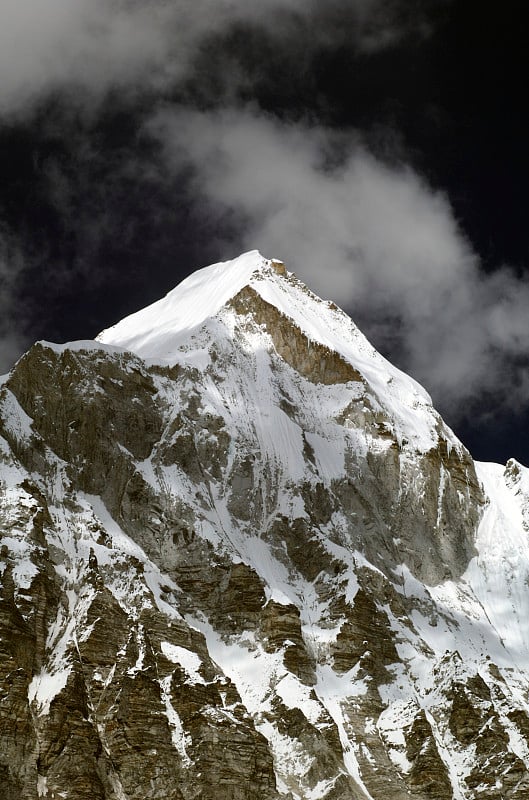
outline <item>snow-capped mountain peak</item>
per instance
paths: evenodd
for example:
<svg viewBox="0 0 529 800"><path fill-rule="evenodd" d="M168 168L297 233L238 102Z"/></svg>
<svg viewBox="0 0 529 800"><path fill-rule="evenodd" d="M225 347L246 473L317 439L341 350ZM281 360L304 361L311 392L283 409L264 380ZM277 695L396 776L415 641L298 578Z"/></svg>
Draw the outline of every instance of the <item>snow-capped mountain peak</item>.
<svg viewBox="0 0 529 800"><path fill-rule="evenodd" d="M252 312L263 329L263 337L253 337L253 343L239 330L240 338L246 338L245 347L271 346L263 341L266 335L271 336L277 350L278 342L275 335L279 321L290 326L287 338L305 337L308 349L312 345L320 346L354 369L349 371L350 379L358 378L366 383L374 403L392 419L395 431L400 440L412 441L415 448L426 451L437 445L440 424L451 447L462 447L453 433L443 424L433 408L428 393L412 378L396 368L378 353L347 315L334 303L321 300L278 260L267 260L255 249L230 261L218 263L197 271L184 280L162 299L126 318L98 335L97 341L128 349L152 363L170 364L197 359L203 365L213 342L223 337L233 340L238 308L241 316Z"/></svg>
<svg viewBox="0 0 529 800"><path fill-rule="evenodd" d="M55 345L39 342L17 363L0 388L0 797L29 800L158 800L428 800L525 800L529 795L529 631L525 620L529 599L529 480L521 465L477 465L440 418L423 389L379 355L342 310L317 297L280 263L253 252L191 275L163 299L103 332L97 341Z"/></svg>

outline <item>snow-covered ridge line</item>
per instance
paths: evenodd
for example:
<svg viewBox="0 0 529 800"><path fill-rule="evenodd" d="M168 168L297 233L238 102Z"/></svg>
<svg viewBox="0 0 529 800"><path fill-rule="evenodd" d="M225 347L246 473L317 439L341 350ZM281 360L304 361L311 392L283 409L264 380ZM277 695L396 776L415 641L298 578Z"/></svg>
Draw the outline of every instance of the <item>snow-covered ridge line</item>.
<svg viewBox="0 0 529 800"><path fill-rule="evenodd" d="M60 355L68 351L75 352L84 352L101 351L112 355L127 352L127 348L122 347L111 344L107 344L99 340L76 340L64 343L55 343L45 340L38 340L35 344L51 350L55 353Z"/></svg>
<svg viewBox="0 0 529 800"><path fill-rule="evenodd" d="M270 266L271 262L264 258L256 249L246 253L233 260L214 264L194 272L179 284L164 297L143 309L126 317L115 325L101 332L95 339L100 342L126 346L146 358L155 358L157 354L156 344L160 337L167 333L188 335L216 313L250 281L254 273Z"/></svg>

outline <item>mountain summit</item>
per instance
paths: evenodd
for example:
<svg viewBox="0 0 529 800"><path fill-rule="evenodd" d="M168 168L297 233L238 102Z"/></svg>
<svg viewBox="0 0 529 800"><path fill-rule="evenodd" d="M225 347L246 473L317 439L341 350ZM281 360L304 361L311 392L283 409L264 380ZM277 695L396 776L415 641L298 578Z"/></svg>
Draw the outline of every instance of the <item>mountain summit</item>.
<svg viewBox="0 0 529 800"><path fill-rule="evenodd" d="M277 260L267 260L257 251L251 251L233 260L209 266L194 273L163 298L99 334L97 341L129 349L144 359L161 364L192 363L194 358L202 368L219 336L232 347L244 339L245 349L269 348L313 383L345 383L351 380L362 380L386 407L403 435L411 436L416 444L427 450L437 442L438 415L432 410L430 397L418 383L394 367L373 348L347 315L333 303L323 302ZM246 337L239 319L250 317L262 330ZM446 430L452 445L459 445L454 436Z"/></svg>
<svg viewBox="0 0 529 800"><path fill-rule="evenodd" d="M506 466L476 464L434 409L425 390L378 354L343 311L317 297L282 265L255 252L196 272L161 300L102 332L96 340L59 345L37 342L0 385L0 787L6 800L146 800L333 800L525 798L529 797L529 618L529 473L513 460Z"/></svg>

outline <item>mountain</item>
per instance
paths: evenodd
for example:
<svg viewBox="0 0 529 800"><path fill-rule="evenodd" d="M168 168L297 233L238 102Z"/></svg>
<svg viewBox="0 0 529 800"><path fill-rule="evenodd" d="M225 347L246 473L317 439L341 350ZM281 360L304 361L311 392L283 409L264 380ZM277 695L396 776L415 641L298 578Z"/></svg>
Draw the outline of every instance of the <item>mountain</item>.
<svg viewBox="0 0 529 800"><path fill-rule="evenodd" d="M342 310L318 298L281 263L252 252L194 273L163 299L103 332L95 341L35 344L0 382L0 796L5 800L362 800L527 799L529 793L529 472L514 460L503 466L476 463L436 412L426 391L379 355Z"/></svg>

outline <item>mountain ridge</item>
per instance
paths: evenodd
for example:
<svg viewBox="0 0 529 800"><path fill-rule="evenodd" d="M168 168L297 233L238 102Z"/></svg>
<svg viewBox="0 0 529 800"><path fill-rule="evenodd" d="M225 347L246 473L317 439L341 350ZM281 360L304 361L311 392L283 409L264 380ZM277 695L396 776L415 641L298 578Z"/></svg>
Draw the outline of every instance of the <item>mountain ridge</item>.
<svg viewBox="0 0 529 800"><path fill-rule="evenodd" d="M0 618L0 783L7 800L72 799L248 800L418 799L525 798L529 789L529 634L524 612L528 599L528 471L511 461L506 468L476 464L433 408L425 391L375 352L343 312L313 295L279 263L254 252L198 273L158 303L103 332L97 341L56 345L37 343L0 384L0 523L2 532ZM220 293L214 280L197 311L204 282L227 271L240 276Z"/></svg>

